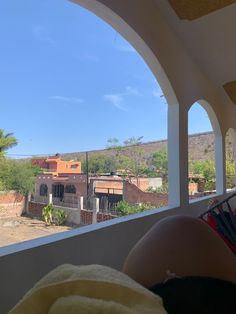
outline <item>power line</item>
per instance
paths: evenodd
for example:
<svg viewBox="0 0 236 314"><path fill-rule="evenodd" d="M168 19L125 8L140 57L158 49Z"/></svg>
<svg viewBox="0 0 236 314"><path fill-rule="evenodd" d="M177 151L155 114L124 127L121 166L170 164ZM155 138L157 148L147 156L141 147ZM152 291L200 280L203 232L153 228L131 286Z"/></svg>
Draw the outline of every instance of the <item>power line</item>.
<svg viewBox="0 0 236 314"><path fill-rule="evenodd" d="M10 156L25 157L36 157L43 156L56 155L54 154L10 154L8 153L5 155Z"/></svg>

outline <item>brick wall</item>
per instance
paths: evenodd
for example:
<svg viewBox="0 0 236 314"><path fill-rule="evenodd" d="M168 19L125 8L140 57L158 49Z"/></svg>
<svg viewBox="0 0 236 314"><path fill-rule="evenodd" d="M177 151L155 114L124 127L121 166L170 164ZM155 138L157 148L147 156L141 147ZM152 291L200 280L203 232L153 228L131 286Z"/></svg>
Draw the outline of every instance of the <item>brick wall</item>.
<svg viewBox="0 0 236 314"><path fill-rule="evenodd" d="M28 214L31 216L41 218L42 216L42 211L43 207L47 206L46 205L46 204L37 203L33 202L29 202L28 210Z"/></svg>
<svg viewBox="0 0 236 314"><path fill-rule="evenodd" d="M82 210L81 213L81 224L87 225L88 224L92 224L92 211ZM97 215L97 221L98 223L101 222L115 218L117 217L115 216L110 214L102 213L98 212Z"/></svg>
<svg viewBox="0 0 236 314"><path fill-rule="evenodd" d="M102 213L98 212L100 213L97 213L97 222L100 222L113 219L117 217L110 214Z"/></svg>
<svg viewBox="0 0 236 314"><path fill-rule="evenodd" d="M0 192L0 218L8 218L12 217L21 216L24 210L25 203L25 199L24 196L19 193L12 191L10 192Z"/></svg>
<svg viewBox="0 0 236 314"><path fill-rule="evenodd" d="M81 224L85 225L92 224L92 212L90 211L85 210L81 210Z"/></svg>
<svg viewBox="0 0 236 314"><path fill-rule="evenodd" d="M149 203L155 206L155 205L159 205L166 206L168 203L168 195L166 194L156 193L144 192L134 185L129 183L130 182L125 182L124 185L124 200L129 203L131 204L142 203Z"/></svg>
<svg viewBox="0 0 236 314"><path fill-rule="evenodd" d="M23 201L24 200L24 196L23 195L19 193L14 191L9 191L11 192L0 192L0 204L5 204L18 203Z"/></svg>
<svg viewBox="0 0 236 314"><path fill-rule="evenodd" d="M135 185L141 190L145 192L150 186L154 187L160 187L162 184L162 179L160 178L153 178L137 177L138 178L132 177L130 183L131 183Z"/></svg>
<svg viewBox="0 0 236 314"><path fill-rule="evenodd" d="M44 206L47 206L44 204L32 202L29 202L28 213L31 216L41 218L42 216L42 210ZM92 211L85 210L81 210L81 224L85 225L92 224ZM98 212L100 213L97 213L97 222L100 222L108 220L115 218L116 217L110 214L102 213Z"/></svg>

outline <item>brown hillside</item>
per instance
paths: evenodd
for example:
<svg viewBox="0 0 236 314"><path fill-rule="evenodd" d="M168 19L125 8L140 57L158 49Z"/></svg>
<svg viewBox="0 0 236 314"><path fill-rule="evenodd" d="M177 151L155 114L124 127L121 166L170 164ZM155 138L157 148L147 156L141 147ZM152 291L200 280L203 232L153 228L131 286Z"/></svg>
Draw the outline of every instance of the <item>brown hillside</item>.
<svg viewBox="0 0 236 314"><path fill-rule="evenodd" d="M196 160L201 160L214 159L214 136L213 132L207 132L203 133L194 134L189 136L189 152L191 159ZM147 158L154 152L163 149L167 147L167 140L162 140L158 141L154 141L141 144L140 145L143 149L145 153L145 158ZM66 160L72 160L70 159L78 160L82 160L85 156L85 152L76 152L74 153L70 153L62 154L62 158ZM104 149L102 150L95 150L89 151L89 156L99 155L114 156L115 154L115 149Z"/></svg>

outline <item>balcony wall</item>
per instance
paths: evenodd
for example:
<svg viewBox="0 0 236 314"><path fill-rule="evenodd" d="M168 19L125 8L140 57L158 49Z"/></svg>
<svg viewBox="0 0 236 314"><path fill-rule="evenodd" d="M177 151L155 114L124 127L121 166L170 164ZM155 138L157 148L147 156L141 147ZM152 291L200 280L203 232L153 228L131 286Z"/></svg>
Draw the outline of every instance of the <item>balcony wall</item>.
<svg viewBox="0 0 236 314"><path fill-rule="evenodd" d="M179 214L191 215L196 216L205 210L209 198L208 197L200 201L192 203L187 208L169 208L155 209L141 214L137 214L120 218L105 222L80 228L54 235L0 248L0 259L1 279L0 292L1 296L0 313L5 313L44 275L55 267L63 263L80 264L103 264L120 270L126 256L131 248L151 227L155 223L162 218L170 215Z"/></svg>

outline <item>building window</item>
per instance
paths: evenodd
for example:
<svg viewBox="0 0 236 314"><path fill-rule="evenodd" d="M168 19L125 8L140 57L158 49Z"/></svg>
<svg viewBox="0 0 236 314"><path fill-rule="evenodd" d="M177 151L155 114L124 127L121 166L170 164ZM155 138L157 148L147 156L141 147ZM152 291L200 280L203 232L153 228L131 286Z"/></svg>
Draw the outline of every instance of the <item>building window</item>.
<svg viewBox="0 0 236 314"><path fill-rule="evenodd" d="M40 187L40 196L47 196L48 194L48 188L46 184L41 184Z"/></svg>
<svg viewBox="0 0 236 314"><path fill-rule="evenodd" d="M78 168L78 164L72 164L71 167L73 169L77 169Z"/></svg>
<svg viewBox="0 0 236 314"><path fill-rule="evenodd" d="M65 190L66 193L70 193L75 194L76 193L76 189L74 185L70 184L68 185L66 185Z"/></svg>
<svg viewBox="0 0 236 314"><path fill-rule="evenodd" d="M53 185L52 187L52 191L53 197L61 198L59 199L62 200L64 196L64 185L60 184L56 185Z"/></svg>

